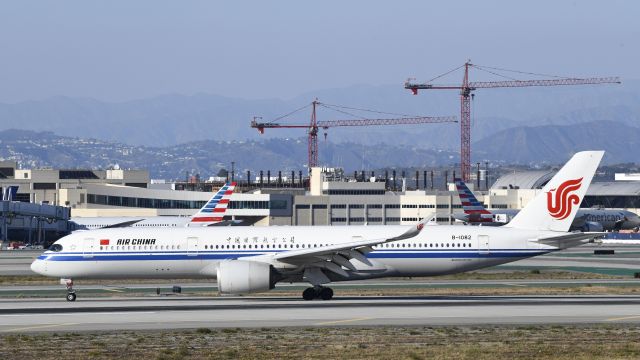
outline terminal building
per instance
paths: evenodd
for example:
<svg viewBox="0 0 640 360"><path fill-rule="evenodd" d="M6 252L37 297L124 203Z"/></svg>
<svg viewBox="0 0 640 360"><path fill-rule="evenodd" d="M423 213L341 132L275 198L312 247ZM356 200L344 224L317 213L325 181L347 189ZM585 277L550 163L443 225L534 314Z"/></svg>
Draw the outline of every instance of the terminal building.
<svg viewBox="0 0 640 360"><path fill-rule="evenodd" d="M240 181L231 200L225 217L257 225L382 225L411 224L427 216L434 216L439 224L450 224L455 222L454 214L463 212L455 186L451 183L448 190L408 189L407 183L401 178L402 188L392 191L384 179L360 177L359 181L345 177L341 169L313 168L308 188L277 186L270 182L262 185ZM70 213L65 217L111 217L134 216L192 215L210 199L212 192L177 190L176 184L157 184L150 180L148 171L119 169L97 170L66 170L46 169L30 170L18 169L15 162L0 162L0 187L19 186L15 200L63 208ZM475 191L476 197L490 209L520 209L526 205L554 175L555 171L528 171L503 175L486 191ZM637 213L640 208L640 180L592 183L581 207L601 206L611 208L623 208ZM209 186L214 192L221 184Z"/></svg>

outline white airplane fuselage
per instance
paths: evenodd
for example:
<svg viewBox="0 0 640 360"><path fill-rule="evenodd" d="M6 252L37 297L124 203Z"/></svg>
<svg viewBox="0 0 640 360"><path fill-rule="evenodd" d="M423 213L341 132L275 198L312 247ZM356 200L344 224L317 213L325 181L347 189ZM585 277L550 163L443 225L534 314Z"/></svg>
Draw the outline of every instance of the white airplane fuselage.
<svg viewBox="0 0 640 360"><path fill-rule="evenodd" d="M216 278L216 267L220 261L260 257L260 261L269 262L270 255L293 250L319 248L335 244L351 242L360 238L366 239L391 237L403 233L407 226L279 226L275 227L255 227L135 229L107 229L71 234L55 242L63 248L59 251L46 251L32 263L32 270L43 275L74 279L93 278ZM331 274L332 281L339 281L394 276L432 276L457 273L497 265L554 251L559 248L535 242L536 238L556 236L558 232L489 227L444 226L425 226L421 233L412 238L373 246L373 251L366 254L371 264L365 264L355 259L350 260L357 270L346 270L348 277ZM274 268L285 273L296 266L276 261L270 261ZM302 273L298 270L287 275L286 280L301 280Z"/></svg>
<svg viewBox="0 0 640 360"><path fill-rule="evenodd" d="M191 216L160 216L138 217L128 217L124 216L122 217L73 217L69 220L73 225L73 230L93 230L116 225L119 224L132 223L126 226L135 227L184 227L188 225L191 220Z"/></svg>

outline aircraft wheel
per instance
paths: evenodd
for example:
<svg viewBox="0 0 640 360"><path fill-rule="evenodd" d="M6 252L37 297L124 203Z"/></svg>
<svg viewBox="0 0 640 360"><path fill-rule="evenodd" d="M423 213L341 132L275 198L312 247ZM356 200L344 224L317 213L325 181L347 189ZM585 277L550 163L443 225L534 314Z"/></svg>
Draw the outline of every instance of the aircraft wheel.
<svg viewBox="0 0 640 360"><path fill-rule="evenodd" d="M312 300L317 296L316 291L313 287L311 287L304 290L302 296L304 300Z"/></svg>
<svg viewBox="0 0 640 360"><path fill-rule="evenodd" d="M331 300L333 296L333 291L332 289L327 287L322 287L319 293L319 297L323 300Z"/></svg>
<svg viewBox="0 0 640 360"><path fill-rule="evenodd" d="M68 293L66 297L67 301L71 301L72 302L76 300L76 294L74 293Z"/></svg>

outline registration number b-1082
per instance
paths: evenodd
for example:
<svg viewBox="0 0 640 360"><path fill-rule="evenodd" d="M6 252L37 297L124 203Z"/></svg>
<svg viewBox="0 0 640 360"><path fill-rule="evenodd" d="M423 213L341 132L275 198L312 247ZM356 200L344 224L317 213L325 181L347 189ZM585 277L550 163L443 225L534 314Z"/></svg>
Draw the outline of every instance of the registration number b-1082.
<svg viewBox="0 0 640 360"><path fill-rule="evenodd" d="M451 238L453 240L471 240L471 235L467 235L469 234L465 235L452 235Z"/></svg>

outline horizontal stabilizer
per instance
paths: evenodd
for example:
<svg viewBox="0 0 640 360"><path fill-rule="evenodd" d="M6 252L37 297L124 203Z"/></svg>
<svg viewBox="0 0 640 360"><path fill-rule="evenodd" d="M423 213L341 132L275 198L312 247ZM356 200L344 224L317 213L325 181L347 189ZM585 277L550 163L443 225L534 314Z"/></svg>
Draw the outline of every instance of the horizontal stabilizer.
<svg viewBox="0 0 640 360"><path fill-rule="evenodd" d="M559 249L563 249L571 247L590 242L594 242L596 239L603 238L607 234L604 232L577 232L551 237L542 238L532 241L539 243L547 245L556 247Z"/></svg>

